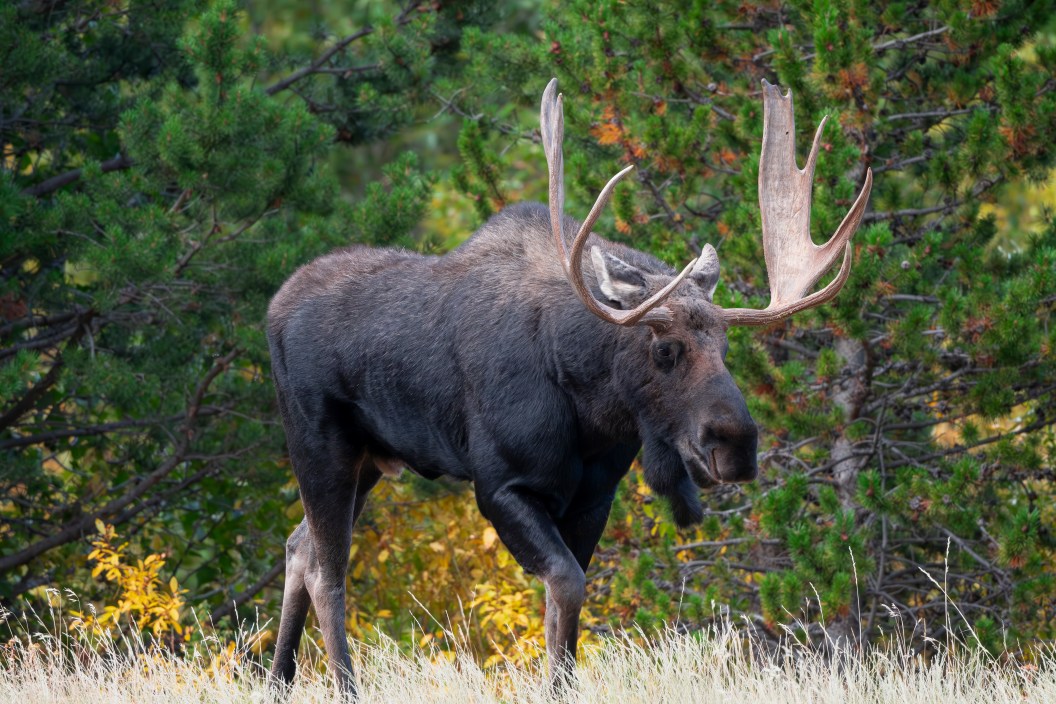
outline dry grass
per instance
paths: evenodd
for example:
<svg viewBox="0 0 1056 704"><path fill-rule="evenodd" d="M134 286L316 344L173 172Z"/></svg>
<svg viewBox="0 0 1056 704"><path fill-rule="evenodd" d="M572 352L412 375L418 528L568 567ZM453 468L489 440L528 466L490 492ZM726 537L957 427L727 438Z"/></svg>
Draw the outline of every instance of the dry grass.
<svg viewBox="0 0 1056 704"><path fill-rule="evenodd" d="M562 701L629 703L749 702L761 704L891 703L896 704L1056 702L1056 656L1045 654L1029 665L994 658L958 643L930 643L937 652L926 663L903 643L861 655L844 651L824 658L813 650L793 645L767 653L728 625L694 637L667 633L647 640L641 637L614 639L582 654L576 682ZM261 657L253 655L253 633L247 633L235 644L207 638L177 657L136 640L94 640L77 633L30 633L27 622L7 623L14 637L0 648L0 702L27 704L146 702L266 702L272 700L261 674ZM526 668L512 664L483 671L467 652L450 659L438 651L420 650L408 656L391 643L379 645L358 644L357 670L363 702L470 704L476 702L532 703L555 702L545 683L544 663L537 661ZM318 649L307 654L289 702L333 702L329 680L320 673Z"/></svg>

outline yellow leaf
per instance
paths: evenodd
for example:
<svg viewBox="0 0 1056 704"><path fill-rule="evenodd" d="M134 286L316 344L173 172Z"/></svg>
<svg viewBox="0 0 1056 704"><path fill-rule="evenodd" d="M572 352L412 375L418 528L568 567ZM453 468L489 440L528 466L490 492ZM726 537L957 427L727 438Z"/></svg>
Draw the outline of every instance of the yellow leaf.
<svg viewBox="0 0 1056 704"><path fill-rule="evenodd" d="M482 542L485 549L491 549L498 537L496 530L491 526L489 526L484 529L483 533Z"/></svg>
<svg viewBox="0 0 1056 704"><path fill-rule="evenodd" d="M383 549L378 553L377 558L378 562L382 564L386 562L389 557L390 553L389 549Z"/></svg>
<svg viewBox="0 0 1056 704"><path fill-rule="evenodd" d="M94 267L89 264L81 262L75 262L67 260L64 265L64 276L66 283L71 283L78 286L88 286L99 280L99 273Z"/></svg>

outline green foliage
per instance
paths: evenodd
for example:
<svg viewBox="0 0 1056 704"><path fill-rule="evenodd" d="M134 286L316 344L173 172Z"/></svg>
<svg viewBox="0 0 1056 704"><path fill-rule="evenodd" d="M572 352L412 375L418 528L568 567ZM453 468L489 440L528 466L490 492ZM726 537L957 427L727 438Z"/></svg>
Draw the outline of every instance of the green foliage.
<svg viewBox="0 0 1056 704"><path fill-rule="evenodd" d="M506 198L501 189L498 162L485 145L484 136L479 123L467 120L459 134L458 147L464 163L452 169L452 179L461 191L473 199L474 206L480 219L485 220L506 204Z"/></svg>
<svg viewBox="0 0 1056 704"><path fill-rule="evenodd" d="M364 198L354 205L342 219L346 223L345 240L380 246L427 247L431 244L427 241L416 243L414 231L425 214L434 178L419 171L417 156L411 152L406 152L383 168L384 182L376 182L369 185Z"/></svg>

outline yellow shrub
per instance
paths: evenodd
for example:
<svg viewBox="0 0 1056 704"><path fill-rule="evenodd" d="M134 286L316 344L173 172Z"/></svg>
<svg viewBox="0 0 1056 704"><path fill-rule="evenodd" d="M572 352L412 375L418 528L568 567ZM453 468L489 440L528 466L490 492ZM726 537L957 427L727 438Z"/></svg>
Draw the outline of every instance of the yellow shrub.
<svg viewBox="0 0 1056 704"><path fill-rule="evenodd" d="M127 555L128 543L118 543L115 527L97 520L96 525L99 535L92 543L93 548L87 559L95 562L92 577L100 577L117 588L116 603L106 605L100 611L91 606L89 614L74 612L76 627L97 633L105 632L111 634L122 628L123 619L135 630L144 632L149 630L155 638L172 643L189 640L193 628L181 624L181 611L184 606L183 594L187 591L180 589L174 576L165 584L160 574L165 564L165 554L151 554L142 559L133 560Z"/></svg>

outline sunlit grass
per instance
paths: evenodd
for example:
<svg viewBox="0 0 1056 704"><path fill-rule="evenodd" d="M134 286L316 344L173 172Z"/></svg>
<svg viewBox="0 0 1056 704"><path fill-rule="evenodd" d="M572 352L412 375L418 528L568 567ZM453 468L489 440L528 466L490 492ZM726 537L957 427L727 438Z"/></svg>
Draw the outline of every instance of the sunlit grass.
<svg viewBox="0 0 1056 704"><path fill-rule="evenodd" d="M950 702L1056 702L1056 656L1044 649L1029 662L994 657L958 641L924 641L914 647L897 639L865 653L831 644L827 654L796 644L792 637L785 647L765 647L728 623L693 636L667 632L648 637L638 634L616 638L584 650L575 682L561 702L750 702L762 704L851 702L904 704ZM264 702L273 699L264 678L268 655L261 655L254 646L260 630L246 629L232 641L208 636L177 654L146 639L91 635L57 613L58 632L43 629L48 619L33 616L16 619L6 614L7 641L0 648L0 702L34 703L187 702ZM484 669L466 647L451 653L421 647L407 656L391 640L375 644L355 643L355 661L362 702L419 702L554 702L545 677L545 662L535 659L525 666L508 663ZM318 650L309 641L289 702L330 702L335 698ZM921 644L927 646L928 657L917 653Z"/></svg>

